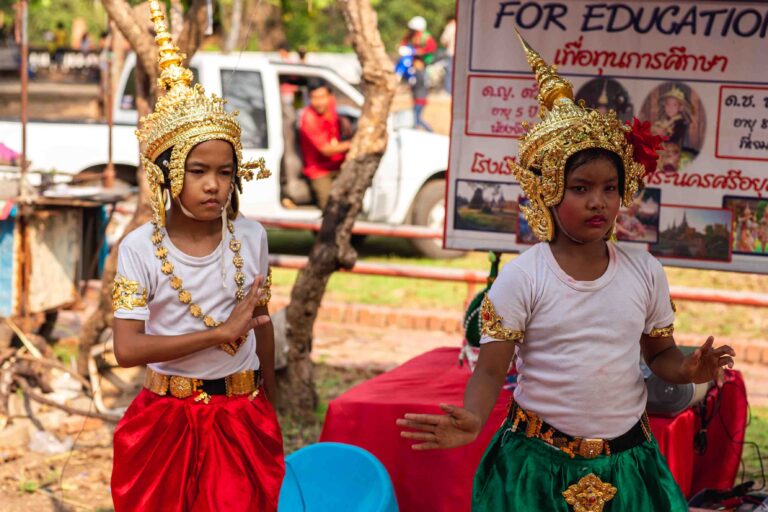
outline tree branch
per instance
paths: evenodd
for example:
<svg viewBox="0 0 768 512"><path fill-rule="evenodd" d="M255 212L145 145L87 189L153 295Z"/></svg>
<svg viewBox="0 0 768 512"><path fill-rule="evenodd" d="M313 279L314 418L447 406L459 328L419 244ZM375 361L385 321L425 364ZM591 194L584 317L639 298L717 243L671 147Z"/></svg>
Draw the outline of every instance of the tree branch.
<svg viewBox="0 0 768 512"><path fill-rule="evenodd" d="M129 5L125 0L102 0L102 3L109 17L116 25L135 51L137 58L152 77L156 76L156 49L153 37L148 29L147 20L138 20L135 16L133 11Z"/></svg>

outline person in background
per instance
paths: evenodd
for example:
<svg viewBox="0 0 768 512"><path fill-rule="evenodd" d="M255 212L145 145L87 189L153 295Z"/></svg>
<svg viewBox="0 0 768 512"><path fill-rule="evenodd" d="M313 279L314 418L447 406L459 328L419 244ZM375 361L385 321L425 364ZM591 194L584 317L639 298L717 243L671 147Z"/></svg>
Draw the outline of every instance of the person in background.
<svg viewBox="0 0 768 512"><path fill-rule="evenodd" d="M444 82L444 89L449 95L452 91L453 62L455 51L456 24L455 15L449 15L446 21L446 24L440 38L440 42L445 49L447 58L446 59Z"/></svg>
<svg viewBox="0 0 768 512"><path fill-rule="evenodd" d="M308 82L309 107L304 110L299 123L299 141L304 163L304 175L308 178L318 206L321 210L325 208L330 192L331 186L350 148L350 141L341 141L341 130L334 96L329 86L322 79L315 79Z"/></svg>
<svg viewBox="0 0 768 512"><path fill-rule="evenodd" d="M58 22L54 31L53 35L54 61L55 65L60 69L63 63L64 54L67 48L67 32L63 22Z"/></svg>
<svg viewBox="0 0 768 512"><path fill-rule="evenodd" d="M414 123L415 129L420 127L429 132L433 131L430 125L425 122L422 118L423 111L427 104L428 88L426 82L425 64L423 58L419 56L415 56L413 60L413 76L410 82L413 101Z"/></svg>
<svg viewBox="0 0 768 512"><path fill-rule="evenodd" d="M432 64L438 47L436 42L432 35L427 30L427 23L426 19L420 16L414 16L408 23L408 32L401 42L399 46L410 46L413 50L413 55L422 57L426 65Z"/></svg>

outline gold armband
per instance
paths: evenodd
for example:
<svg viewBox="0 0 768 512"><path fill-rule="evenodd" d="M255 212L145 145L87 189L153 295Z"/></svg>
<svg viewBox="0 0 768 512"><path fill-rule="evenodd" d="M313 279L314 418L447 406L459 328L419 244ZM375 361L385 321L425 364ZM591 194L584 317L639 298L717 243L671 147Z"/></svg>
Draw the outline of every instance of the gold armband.
<svg viewBox="0 0 768 512"><path fill-rule="evenodd" d="M140 289L140 284L136 281L132 281L118 274L114 278L112 293L112 308L114 312L120 309L131 311L136 307L146 307L147 303L147 292L145 288Z"/></svg>
<svg viewBox="0 0 768 512"><path fill-rule="evenodd" d="M497 314L492 303L486 294L482 302L481 309L481 316L482 324L481 333L495 339L503 341L517 342L522 340L524 336L524 332L510 329L503 327L503 320L501 316Z"/></svg>
<svg viewBox="0 0 768 512"><path fill-rule="evenodd" d="M672 336L674 331L674 325L670 324L669 326L661 328L655 328L651 330L648 336L652 338L662 338Z"/></svg>

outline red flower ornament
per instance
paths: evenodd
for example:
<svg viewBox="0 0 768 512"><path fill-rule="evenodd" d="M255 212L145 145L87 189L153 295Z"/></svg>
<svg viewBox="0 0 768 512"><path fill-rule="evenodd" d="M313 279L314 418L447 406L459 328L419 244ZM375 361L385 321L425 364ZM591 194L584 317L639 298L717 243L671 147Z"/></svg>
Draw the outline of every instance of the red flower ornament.
<svg viewBox="0 0 768 512"><path fill-rule="evenodd" d="M628 143L634 147L633 159L644 167L646 171L646 176L655 172L659 156L658 151L662 148L661 143L667 140L666 137L655 135L651 132L649 120L642 122L638 119L634 117L633 124L627 123L631 128L631 131L626 132L625 136Z"/></svg>

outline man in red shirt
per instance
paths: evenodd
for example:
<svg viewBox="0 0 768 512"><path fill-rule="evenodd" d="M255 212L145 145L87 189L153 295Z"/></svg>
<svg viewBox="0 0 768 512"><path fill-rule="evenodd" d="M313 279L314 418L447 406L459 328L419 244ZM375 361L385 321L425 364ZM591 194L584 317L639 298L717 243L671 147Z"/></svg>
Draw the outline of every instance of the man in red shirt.
<svg viewBox="0 0 768 512"><path fill-rule="evenodd" d="M328 199L332 183L340 168L350 147L350 141L340 141L340 126L334 97L326 82L319 81L311 81L308 85L310 106L304 110L300 121L299 134L300 146L304 162L304 174L309 180L318 205L323 210Z"/></svg>

